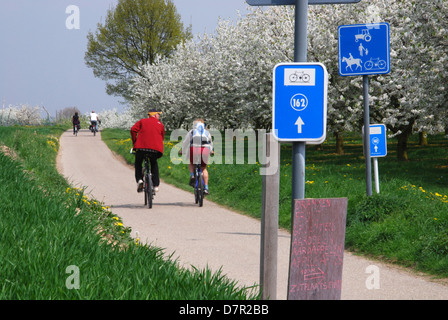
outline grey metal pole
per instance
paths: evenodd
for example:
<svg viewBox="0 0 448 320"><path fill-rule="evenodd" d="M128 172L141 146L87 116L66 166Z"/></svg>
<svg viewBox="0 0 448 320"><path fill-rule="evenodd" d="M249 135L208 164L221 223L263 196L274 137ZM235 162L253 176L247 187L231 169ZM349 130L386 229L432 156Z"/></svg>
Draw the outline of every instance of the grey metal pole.
<svg viewBox="0 0 448 320"><path fill-rule="evenodd" d="M367 196L372 196L372 184L371 167L370 144L370 121L369 98L369 79L367 75L363 75L363 88L364 110L364 150L365 154L366 176L366 190Z"/></svg>
<svg viewBox="0 0 448 320"><path fill-rule="evenodd" d="M373 160L374 166L374 170L375 188L377 194L381 193L380 192L379 181L379 175L378 162L378 158L374 158Z"/></svg>
<svg viewBox="0 0 448 320"><path fill-rule="evenodd" d="M305 160L306 142L293 142L292 147L292 180L291 229L294 226L295 200L305 199ZM308 0L296 0L295 7L295 28L294 51L294 62L307 62L307 35L308 13ZM290 282L291 270L289 270L288 279L288 283ZM292 240L291 242L291 251L292 249ZM289 298L289 289L288 291L288 300Z"/></svg>
<svg viewBox="0 0 448 320"><path fill-rule="evenodd" d="M294 62L307 62L307 35L308 13L308 0L296 0L295 9L295 30L294 53ZM294 142L292 148L292 215L294 212L294 199L305 199L305 149L306 142Z"/></svg>

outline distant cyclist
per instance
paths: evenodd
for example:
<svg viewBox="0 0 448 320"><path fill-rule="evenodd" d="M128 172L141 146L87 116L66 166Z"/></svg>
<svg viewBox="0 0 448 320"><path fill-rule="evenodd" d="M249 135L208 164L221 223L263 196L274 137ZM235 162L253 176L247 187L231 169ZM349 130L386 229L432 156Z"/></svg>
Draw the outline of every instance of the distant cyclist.
<svg viewBox="0 0 448 320"><path fill-rule="evenodd" d="M194 174L195 164L201 164L201 169L203 173L204 181L204 193L208 195L209 193L208 185L209 179L209 174L207 169L207 165L209 158L210 153L213 153L213 143L212 138L209 131L205 129L204 119L196 119L193 124L193 129L187 135L183 143L183 150L189 150L189 154L190 164L189 162L190 179L189 184L194 187Z"/></svg>
<svg viewBox="0 0 448 320"><path fill-rule="evenodd" d="M75 113L72 118L73 130L73 135L75 135L76 131L76 129L78 129L79 132L80 126L80 121L79 117L78 112L75 112ZM76 128L77 126L78 128Z"/></svg>
<svg viewBox="0 0 448 320"><path fill-rule="evenodd" d="M158 163L157 159L163 155L163 142L165 135L165 129L163 124L159 120L161 112L154 109L148 110L148 117L140 120L134 124L130 131L134 149L136 150L135 159L135 177L137 184L137 192L143 192L143 184L142 163L146 155L149 155L153 183L154 187L154 191L158 192L160 183Z"/></svg>
<svg viewBox="0 0 448 320"><path fill-rule="evenodd" d="M92 130L94 130L98 132L98 123L99 119L98 114L97 115L93 109L90 115L91 127L92 125Z"/></svg>

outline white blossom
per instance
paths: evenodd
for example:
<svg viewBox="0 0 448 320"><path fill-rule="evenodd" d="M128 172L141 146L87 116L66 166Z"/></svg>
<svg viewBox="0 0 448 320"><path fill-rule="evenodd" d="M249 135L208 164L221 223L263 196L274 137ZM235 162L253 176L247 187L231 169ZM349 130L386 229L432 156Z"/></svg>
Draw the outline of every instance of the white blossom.
<svg viewBox="0 0 448 320"><path fill-rule="evenodd" d="M294 11L292 6L274 6L263 10L249 6L247 15L234 23L229 20L220 20L215 34L198 35L192 40L180 45L172 56L158 60L155 64L142 66L142 77L135 78L133 83L134 99L128 113L136 118L144 116L149 108L160 108L163 112L164 123L171 129L190 126L195 117L204 117L210 125L220 128L270 128L272 109L272 74L274 66L280 62L289 62L293 60L294 39ZM329 73L328 108L328 130L333 133L360 129L363 110L362 77L341 77L338 72L338 49L337 29L339 25L363 23L386 22L390 23L391 73L386 75L369 76L371 121L383 123L396 135L406 132L405 127L411 127L418 131L440 132L448 125L444 85L447 80L447 52L448 38L443 30L447 30L448 1L371 0L352 4L310 6L308 23L308 61L324 63Z"/></svg>
<svg viewBox="0 0 448 320"><path fill-rule="evenodd" d="M27 104L20 104L18 105L11 105L6 108L0 110L0 125L3 126L16 125L14 124L23 125L41 125L41 118L40 114L42 110L39 106L31 106Z"/></svg>

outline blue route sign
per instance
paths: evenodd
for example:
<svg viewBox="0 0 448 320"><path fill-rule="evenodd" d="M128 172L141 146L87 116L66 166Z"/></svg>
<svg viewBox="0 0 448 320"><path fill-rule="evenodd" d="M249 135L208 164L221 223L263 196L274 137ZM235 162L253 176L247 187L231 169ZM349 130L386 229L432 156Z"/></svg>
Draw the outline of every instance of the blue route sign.
<svg viewBox="0 0 448 320"><path fill-rule="evenodd" d="M327 104L328 74L324 65L319 63L282 63L275 66L273 74L273 126L274 136L278 141L289 142L307 142L311 144L320 144L325 140L326 136Z"/></svg>
<svg viewBox="0 0 448 320"><path fill-rule="evenodd" d="M298 0L246 0L246 1L249 5L256 6L263 6L282 5L295 5L297 1ZM362 1L360 0L308 0L309 5L310 4L337 4L352 3L356 3Z"/></svg>
<svg viewBox="0 0 448 320"><path fill-rule="evenodd" d="M339 72L341 76L350 76L380 74L386 74L390 72L390 47L389 24L382 21L382 23L365 24L343 25L339 26L338 30L339 46Z"/></svg>
<svg viewBox="0 0 448 320"><path fill-rule="evenodd" d="M384 157L388 154L387 153L386 128L384 124L371 124L370 127L370 153L371 157Z"/></svg>
<svg viewBox="0 0 448 320"><path fill-rule="evenodd" d="M369 133L370 137L370 157L372 158L385 157L387 154L387 148L386 127L384 124L369 124L370 129ZM364 125L362 129L364 131ZM363 138L364 140L364 133ZM365 150L364 153L365 156Z"/></svg>

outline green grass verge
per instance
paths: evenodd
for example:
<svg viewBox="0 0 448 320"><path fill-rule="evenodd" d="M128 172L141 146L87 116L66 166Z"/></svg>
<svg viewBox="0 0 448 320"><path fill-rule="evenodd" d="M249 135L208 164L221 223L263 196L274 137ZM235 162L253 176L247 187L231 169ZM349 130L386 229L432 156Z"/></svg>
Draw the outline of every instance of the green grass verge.
<svg viewBox="0 0 448 320"><path fill-rule="evenodd" d="M350 134L345 137L345 152L342 156L334 153L334 140L329 138L320 149L313 146L307 146L306 155L306 198L323 198L348 197L348 205L346 239L346 248L350 250L442 277L448 277L448 140L444 135L430 136L428 146L419 146L417 142L418 136L412 136L409 142L409 153L410 161L404 162L396 160L396 140L388 139L388 156L379 160L380 193L370 197L366 197L365 164L362 151L362 140L360 135ZM243 213L259 218L261 214L261 187L260 164L249 164L213 164L209 166L210 178L209 186L211 194L209 199ZM285 143L281 148L279 222L280 226L289 230L291 226L291 146ZM188 185L188 166L183 164L174 165L170 158L171 148L177 148L179 141L165 141L165 154L159 161L160 175L163 180L180 188L191 191ZM129 154L131 144L129 131L109 129L103 131L102 136L110 149L123 156L129 163L133 164L134 156Z"/></svg>
<svg viewBox="0 0 448 320"><path fill-rule="evenodd" d="M56 127L0 127L0 235L0 300L95 299L117 299L184 300L221 299L225 300L242 299L257 299L256 291L237 287L237 283L222 275L220 271L213 273L209 270L187 270L179 267L176 261L169 260L160 248L143 245L130 237L130 230L123 227L121 220L99 202L84 195L82 190L71 188L57 172L55 164L59 138L65 128Z"/></svg>

